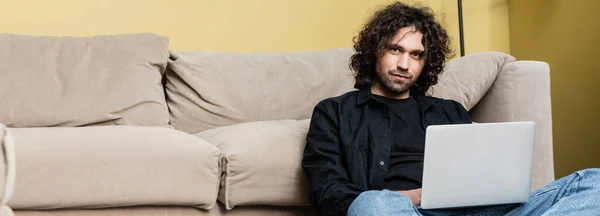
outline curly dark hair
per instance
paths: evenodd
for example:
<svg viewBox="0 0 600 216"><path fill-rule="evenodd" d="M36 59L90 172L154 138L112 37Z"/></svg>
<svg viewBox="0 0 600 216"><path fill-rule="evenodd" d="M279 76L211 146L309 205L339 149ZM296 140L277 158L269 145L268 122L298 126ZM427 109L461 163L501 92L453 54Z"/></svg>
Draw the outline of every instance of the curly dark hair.
<svg viewBox="0 0 600 216"><path fill-rule="evenodd" d="M355 54L351 56L350 63L350 68L354 72L355 82L354 88L360 89L371 84L376 75L376 65L378 57L384 54L388 44L400 28L414 26L417 30L423 34L422 42L425 49L425 64L421 73L411 90L415 90L425 92L433 85L437 84L438 80L438 75L443 72L446 61L454 56L453 51L450 46L450 42L449 37L446 31L436 20L432 9L427 7L412 7L400 2L396 2L376 12L367 23L357 36L353 38Z"/></svg>

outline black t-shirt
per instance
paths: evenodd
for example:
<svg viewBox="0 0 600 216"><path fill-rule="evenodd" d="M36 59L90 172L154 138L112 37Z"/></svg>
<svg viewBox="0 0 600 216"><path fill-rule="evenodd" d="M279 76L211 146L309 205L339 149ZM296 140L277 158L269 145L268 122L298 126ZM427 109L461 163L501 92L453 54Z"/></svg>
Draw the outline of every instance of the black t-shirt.
<svg viewBox="0 0 600 216"><path fill-rule="evenodd" d="M392 141L389 164L387 173L384 179L384 189L393 190L408 190L421 188L422 182L424 154L425 129L422 127L420 113L416 102L412 96L406 99L396 99L373 95L380 101L387 105L391 112L392 128Z"/></svg>

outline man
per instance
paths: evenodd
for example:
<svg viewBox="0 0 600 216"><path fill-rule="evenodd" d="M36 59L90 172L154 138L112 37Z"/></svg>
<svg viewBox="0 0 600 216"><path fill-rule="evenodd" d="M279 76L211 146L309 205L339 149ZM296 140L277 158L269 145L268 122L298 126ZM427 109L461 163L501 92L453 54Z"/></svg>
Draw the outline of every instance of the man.
<svg viewBox="0 0 600 216"><path fill-rule="evenodd" d="M323 100L315 107L308 134L302 165L310 184L309 201L320 215L477 215L600 215L600 171L596 169L583 170L556 181L533 193L527 203L472 208L425 210L417 208L420 204L424 152L425 128L430 125L471 123L469 115L463 106L454 101L430 97L424 94L431 86L436 84L438 75L442 72L445 62L451 55L448 36L445 30L435 19L430 9L411 7L398 2L390 5L375 14L355 39L355 53L351 58L351 67L355 73L355 86L358 90L336 97Z"/></svg>

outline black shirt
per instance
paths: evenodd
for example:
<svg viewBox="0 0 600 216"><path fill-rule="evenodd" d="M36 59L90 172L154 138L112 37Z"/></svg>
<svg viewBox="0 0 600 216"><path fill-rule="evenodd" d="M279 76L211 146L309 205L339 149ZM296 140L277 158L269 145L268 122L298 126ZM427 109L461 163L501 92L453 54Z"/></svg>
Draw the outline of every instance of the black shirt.
<svg viewBox="0 0 600 216"><path fill-rule="evenodd" d="M413 97L405 99L396 99L375 95L376 99L385 104L391 112L392 138L392 142L388 170L387 174L384 178L384 184L383 188L390 190L408 190L420 188L422 183L424 152L425 131L420 122L420 116L417 104Z"/></svg>
<svg viewBox="0 0 600 216"><path fill-rule="evenodd" d="M319 215L346 215L349 206L360 193L367 190L379 190L384 189L384 180L388 173L392 149L392 115L388 107L374 98L370 86L357 91L350 92L340 96L326 99L320 102L314 109L306 141L302 163L302 167L306 175L309 185L309 201ZM463 106L454 101L426 96L423 92L411 91L411 95L416 102L420 116L419 121L423 128L433 125L471 123L469 115Z"/></svg>

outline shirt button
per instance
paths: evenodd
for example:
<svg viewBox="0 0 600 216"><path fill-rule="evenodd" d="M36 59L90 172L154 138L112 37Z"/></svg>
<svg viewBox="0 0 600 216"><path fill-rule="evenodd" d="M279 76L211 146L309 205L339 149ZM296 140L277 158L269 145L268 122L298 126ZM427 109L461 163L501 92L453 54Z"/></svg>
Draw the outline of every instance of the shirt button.
<svg viewBox="0 0 600 216"><path fill-rule="evenodd" d="M389 137L388 136L387 133L384 133L383 136L385 138Z"/></svg>
<svg viewBox="0 0 600 216"><path fill-rule="evenodd" d="M385 165L384 161L380 161L380 165L382 166Z"/></svg>

